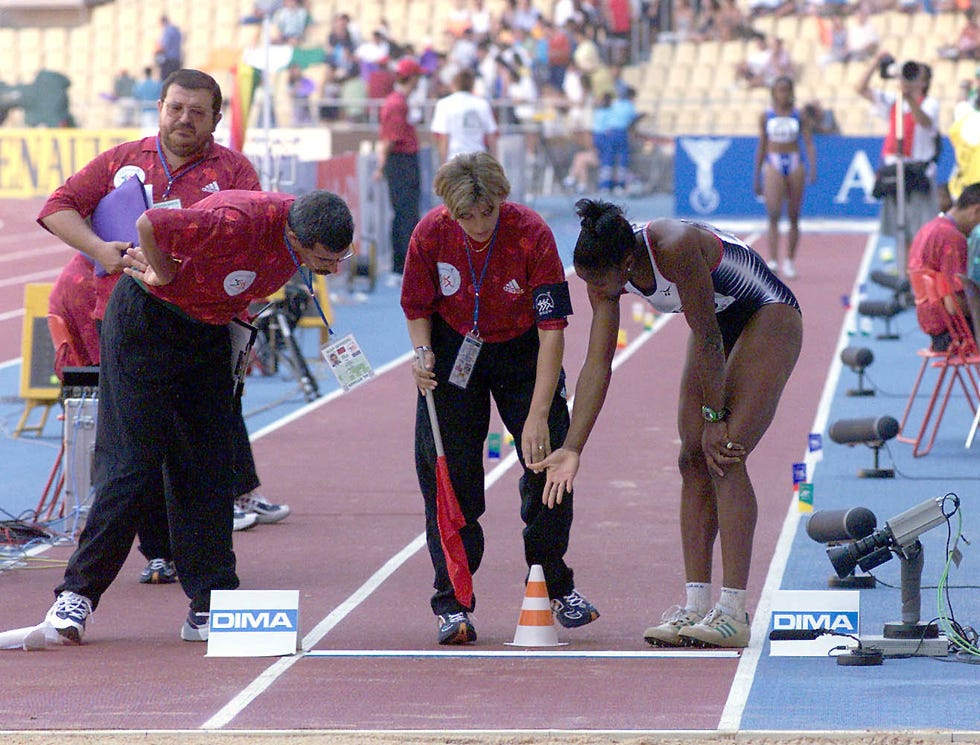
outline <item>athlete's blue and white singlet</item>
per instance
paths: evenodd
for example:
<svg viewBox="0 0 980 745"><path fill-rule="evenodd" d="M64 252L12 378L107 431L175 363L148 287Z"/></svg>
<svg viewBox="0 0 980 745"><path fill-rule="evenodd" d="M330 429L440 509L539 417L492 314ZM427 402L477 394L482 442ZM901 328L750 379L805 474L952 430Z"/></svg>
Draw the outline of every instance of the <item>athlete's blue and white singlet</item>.
<svg viewBox="0 0 980 745"><path fill-rule="evenodd" d="M724 338L726 350L731 348L749 318L762 306L773 303L787 304L799 311L800 307L794 294L767 266L764 260L738 237L707 224L683 220L681 221L711 233L719 240L722 250L718 264L712 268L711 274L715 295L715 311ZM674 284L666 279L660 271L651 247L647 230L649 223L632 223L634 234L641 235L651 261L655 285L651 294L645 294L630 282L626 284L625 291L643 298L655 309L663 313L683 313L679 295Z"/></svg>

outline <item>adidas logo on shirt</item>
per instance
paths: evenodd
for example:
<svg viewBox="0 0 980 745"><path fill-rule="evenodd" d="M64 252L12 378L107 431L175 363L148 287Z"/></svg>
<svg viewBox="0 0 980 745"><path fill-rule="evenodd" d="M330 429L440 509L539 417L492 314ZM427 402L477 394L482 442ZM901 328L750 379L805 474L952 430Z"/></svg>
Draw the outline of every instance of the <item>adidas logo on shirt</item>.
<svg viewBox="0 0 980 745"><path fill-rule="evenodd" d="M506 292L517 295L523 294L523 290L520 286L516 279L512 279L504 285L503 290Z"/></svg>
<svg viewBox="0 0 980 745"><path fill-rule="evenodd" d="M203 186L201 190L205 192L211 193L215 193L220 191L220 187L216 181L213 181Z"/></svg>

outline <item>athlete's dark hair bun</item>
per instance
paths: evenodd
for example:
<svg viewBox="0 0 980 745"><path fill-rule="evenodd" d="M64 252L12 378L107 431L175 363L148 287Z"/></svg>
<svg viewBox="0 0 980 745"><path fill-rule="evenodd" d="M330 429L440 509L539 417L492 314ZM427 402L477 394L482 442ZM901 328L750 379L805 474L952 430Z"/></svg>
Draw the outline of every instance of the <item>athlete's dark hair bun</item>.
<svg viewBox="0 0 980 745"><path fill-rule="evenodd" d="M618 206L601 200L581 199L576 202L575 207L576 212L581 219L581 227L598 232L608 224L610 218L619 217L622 213Z"/></svg>

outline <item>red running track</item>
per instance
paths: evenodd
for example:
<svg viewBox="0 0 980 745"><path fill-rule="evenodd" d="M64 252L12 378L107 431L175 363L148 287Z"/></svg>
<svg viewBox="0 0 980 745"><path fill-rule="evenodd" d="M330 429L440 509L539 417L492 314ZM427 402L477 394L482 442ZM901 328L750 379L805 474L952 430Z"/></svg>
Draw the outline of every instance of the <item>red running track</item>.
<svg viewBox="0 0 980 745"><path fill-rule="evenodd" d="M136 551L92 618L85 645L36 653L0 652L6 684L0 703L0 728L11 729L479 729L716 730L740 660L692 651L660 657L642 641L642 631L683 594L678 531L675 410L686 328L678 317L645 340L616 372L608 401L583 459L569 559L580 590L600 608L603 617L583 629L558 632L563 645L550 656L482 657L487 652L509 652L522 600L524 572L515 468L508 469L488 487L487 553L476 579L478 645L458 656L441 657L428 604L432 569L420 539L423 523L412 458L414 395L405 363L349 394L324 402L255 441L255 454L270 498L291 503L295 513L283 523L235 535L243 589L300 589L300 626L316 654L282 659L206 658L204 645L184 643L177 638L187 601L177 586L141 586L135 581L143 562ZM845 311L838 298L852 286L867 236L805 234L795 289L805 312L804 350L775 422L749 464L761 507L750 590L750 606L757 602L789 502L792 462L801 460ZM61 570L55 569L0 572L0 630L37 623L48 608ZM589 318L582 283L572 278L576 314L568 334L567 370L573 382L583 353ZM637 342L644 330L630 318L630 300L623 301L628 341ZM67 558L67 547L48 552L50 558ZM404 657L382 656L401 649L418 652Z"/></svg>

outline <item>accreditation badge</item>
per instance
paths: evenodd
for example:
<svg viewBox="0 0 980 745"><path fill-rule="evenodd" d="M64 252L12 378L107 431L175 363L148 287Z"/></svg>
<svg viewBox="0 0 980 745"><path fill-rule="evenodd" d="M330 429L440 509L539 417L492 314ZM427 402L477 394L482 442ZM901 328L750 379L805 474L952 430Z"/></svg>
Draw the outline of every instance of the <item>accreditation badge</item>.
<svg viewBox="0 0 980 745"><path fill-rule="evenodd" d="M464 390L467 386L483 344L482 340L472 332L468 332L464 338L454 363L449 382Z"/></svg>
<svg viewBox="0 0 980 745"><path fill-rule="evenodd" d="M339 383L345 391L363 383L374 377L374 371L362 351L353 334L347 334L339 340L321 348L321 354Z"/></svg>

